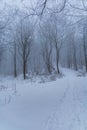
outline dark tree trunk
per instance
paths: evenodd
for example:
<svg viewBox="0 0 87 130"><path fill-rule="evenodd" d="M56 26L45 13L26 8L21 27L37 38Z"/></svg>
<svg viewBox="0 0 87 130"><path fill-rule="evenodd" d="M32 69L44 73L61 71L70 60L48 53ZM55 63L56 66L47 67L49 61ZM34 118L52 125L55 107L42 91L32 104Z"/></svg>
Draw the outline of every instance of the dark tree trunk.
<svg viewBox="0 0 87 130"><path fill-rule="evenodd" d="M59 51L57 50L56 54L57 52L56 58L56 60L57 64L56 62L57 66L57 73L60 74L59 65Z"/></svg>
<svg viewBox="0 0 87 130"><path fill-rule="evenodd" d="M16 62L16 58L14 56L14 76L16 79L17 75L17 67Z"/></svg>
<svg viewBox="0 0 87 130"><path fill-rule="evenodd" d="M86 51L86 47L85 38L84 41L84 53L85 61L86 71L87 73L87 58Z"/></svg>
<svg viewBox="0 0 87 130"><path fill-rule="evenodd" d="M26 78L26 63L27 62L23 61L23 75L24 81Z"/></svg>
<svg viewBox="0 0 87 130"><path fill-rule="evenodd" d="M85 61L86 71L87 73L87 56L85 54Z"/></svg>
<svg viewBox="0 0 87 130"><path fill-rule="evenodd" d="M76 57L76 53L74 51L74 67L76 71L78 70Z"/></svg>
<svg viewBox="0 0 87 130"><path fill-rule="evenodd" d="M16 79L17 75L17 66L16 53L16 45L15 43L14 52L14 76Z"/></svg>
<svg viewBox="0 0 87 130"><path fill-rule="evenodd" d="M87 71L87 56L86 58L86 73Z"/></svg>
<svg viewBox="0 0 87 130"><path fill-rule="evenodd" d="M87 30L84 30L87 28L83 28L83 40L84 44L83 42L84 55L85 63L86 71L87 73L87 47L86 43L87 45L86 38Z"/></svg>

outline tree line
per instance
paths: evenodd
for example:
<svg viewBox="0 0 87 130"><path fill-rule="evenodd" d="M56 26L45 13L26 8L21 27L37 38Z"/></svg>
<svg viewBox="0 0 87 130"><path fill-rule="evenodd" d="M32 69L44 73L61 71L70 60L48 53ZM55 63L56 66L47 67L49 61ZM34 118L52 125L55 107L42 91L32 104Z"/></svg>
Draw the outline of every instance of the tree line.
<svg viewBox="0 0 87 130"><path fill-rule="evenodd" d="M10 16L9 14L8 17L4 16L4 21L2 18L0 21L0 73L3 74L10 74L15 76L13 77L17 77L19 74L23 73L23 78L26 79L29 74L38 74L36 75L45 74L53 74L51 73L60 74L61 72L60 67L65 67L77 70L82 70L84 69L86 73L87 71L87 39L86 37L87 33L87 29L86 18L84 17L83 19L79 20L74 24L71 25L70 22L71 22L67 16L62 11L64 10L67 1L63 1L61 8L59 11L62 14L56 13L53 9L53 12L48 13L46 12L44 13L45 10L47 5L47 1L44 1L42 5L41 11L39 14L35 12L35 14L31 12L31 15L27 15L28 17L22 12L18 11L16 15L14 14ZM71 7L77 9L76 6ZM84 11L85 9L87 7L84 7Z"/></svg>

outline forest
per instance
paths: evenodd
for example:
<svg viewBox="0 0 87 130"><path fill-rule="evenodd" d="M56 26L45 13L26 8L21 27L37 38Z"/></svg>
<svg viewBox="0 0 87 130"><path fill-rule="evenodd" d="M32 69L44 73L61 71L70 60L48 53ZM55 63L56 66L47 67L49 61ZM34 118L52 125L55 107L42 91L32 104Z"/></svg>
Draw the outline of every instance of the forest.
<svg viewBox="0 0 87 130"><path fill-rule="evenodd" d="M15 4L15 2L11 3L10 1L6 2L2 2L0 12L0 71L1 75L11 75L15 77L16 77L21 74L23 74L24 80L30 74L42 75L43 74L50 74L54 73L56 74L60 74L60 67L63 67L81 71L83 73L87 72L87 41L86 37L87 33L87 23L86 14L87 7L86 9L86 4L87 3L82 0L80 6L76 3L72 2L68 2L67 0L61 1L57 1L53 2L50 0L43 0L39 1L31 1L33 2L20 1L20 4Z"/></svg>
<svg viewBox="0 0 87 130"><path fill-rule="evenodd" d="M87 130L87 0L0 0L0 130Z"/></svg>

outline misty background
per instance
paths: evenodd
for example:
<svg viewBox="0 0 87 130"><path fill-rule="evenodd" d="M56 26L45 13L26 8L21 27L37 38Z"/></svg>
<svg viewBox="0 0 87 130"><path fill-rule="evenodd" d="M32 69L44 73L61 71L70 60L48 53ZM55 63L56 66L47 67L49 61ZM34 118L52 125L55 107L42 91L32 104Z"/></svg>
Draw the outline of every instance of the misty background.
<svg viewBox="0 0 87 130"><path fill-rule="evenodd" d="M60 68L60 67L64 67L76 70L79 70L87 72L87 17L87 1L85 0L77 0L79 1L73 0L74 1L66 0L53 0L55 1L49 0L35 0L31 1L27 0L1 0L0 3L0 75L5 75L3 76L11 75L15 77L23 73L24 79L30 74L40 75L43 74L53 74L51 73L59 74L61 73Z"/></svg>

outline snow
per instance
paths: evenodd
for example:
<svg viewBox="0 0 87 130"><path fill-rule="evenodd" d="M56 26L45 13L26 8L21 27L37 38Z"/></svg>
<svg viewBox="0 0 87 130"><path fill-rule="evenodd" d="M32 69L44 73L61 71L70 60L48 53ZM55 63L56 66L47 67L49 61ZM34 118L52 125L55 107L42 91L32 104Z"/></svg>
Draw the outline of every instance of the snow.
<svg viewBox="0 0 87 130"><path fill-rule="evenodd" d="M0 130L87 130L87 76L82 77L78 77L78 76L77 72L70 70L66 69L62 69L64 76L53 81L48 81L44 82L44 83L40 81L43 77L42 78L38 77L36 79L23 81L21 78L16 79L12 78L1 78L0 81Z"/></svg>

